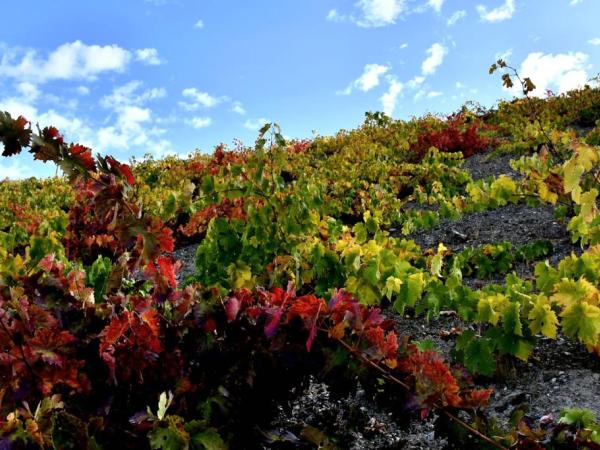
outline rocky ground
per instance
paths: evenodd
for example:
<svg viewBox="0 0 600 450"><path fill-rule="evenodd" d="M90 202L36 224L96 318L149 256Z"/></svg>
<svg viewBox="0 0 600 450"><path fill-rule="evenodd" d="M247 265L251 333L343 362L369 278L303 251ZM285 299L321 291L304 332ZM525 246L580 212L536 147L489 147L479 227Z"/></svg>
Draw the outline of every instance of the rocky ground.
<svg viewBox="0 0 600 450"><path fill-rule="evenodd" d="M300 429L334 435L347 449L434 449L451 448L445 439L436 435L434 431L435 416L425 421L414 420L398 423L393 412L382 408L359 386L353 394L345 398L333 398L325 384L313 380L305 390L298 392L294 400L288 404L279 406L279 414L268 433L273 433L290 444L284 448L305 448L295 433ZM589 408L600 417L600 360L590 354L580 345L559 336L556 340L541 339L528 363L515 362L504 370L501 379L476 379L480 385L494 387L494 393L488 411L502 423L506 423L512 410L518 407L526 408L530 416L536 419L548 414L558 417L563 408L573 406ZM571 244L565 225L555 221L552 206L532 207L524 205L509 205L492 211L468 214L456 221L443 221L434 228L420 231L410 236L423 248L436 247L439 241L457 252L471 246L507 241L516 246L543 239L552 242L554 252L546 258L553 265L572 252L581 252L580 248ZM453 338L442 337L454 327L463 328L468 326L449 314L429 322L396 315L398 331L416 340L431 339L447 357L453 345ZM509 165L510 155L476 156L466 161L465 165L475 179L502 174L518 177ZM195 246L189 246L176 251L174 255L183 262L181 279L193 273ZM521 277L530 277L533 271L533 264L522 263L514 269ZM500 278L489 280L465 280L470 285L476 287L492 282L503 282Z"/></svg>

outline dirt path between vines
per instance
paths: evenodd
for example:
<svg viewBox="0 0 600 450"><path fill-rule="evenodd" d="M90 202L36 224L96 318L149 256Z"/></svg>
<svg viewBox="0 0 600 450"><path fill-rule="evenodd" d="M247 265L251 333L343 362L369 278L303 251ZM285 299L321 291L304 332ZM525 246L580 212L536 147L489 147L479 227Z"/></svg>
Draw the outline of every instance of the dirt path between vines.
<svg viewBox="0 0 600 450"><path fill-rule="evenodd" d="M435 449L452 448L445 439L436 436L434 428L435 416L425 421L415 420L401 424L394 420L393 412L382 408L360 388L346 398L334 398L325 384L313 380L289 405L279 405L280 414L273 420L271 432L285 440L288 444L264 448L311 448L300 441L295 433L309 425L344 444L341 448L362 449ZM529 416L536 420L547 414L557 417L563 408L575 406L589 408L600 417L600 359L587 352L583 346L559 336L556 340L540 339L528 363L517 362L505 369L501 379L476 379L478 385L495 388L488 412L502 423L507 422L513 409L519 407L527 408ZM538 240L549 240L553 246L553 252L545 258L554 265L572 252L579 253L581 249L571 243L565 224L555 221L552 206L531 207L521 204L507 206L495 210L465 215L456 221L443 221L434 228L419 231L408 237L424 248L435 248L440 241L455 251L462 251L465 247L505 241L518 246ZM448 358L455 339L442 337L454 327L465 329L470 327L452 316L443 316L426 323L424 319L402 317L390 311L396 319L398 332L416 340L431 339ZM475 156L464 164L475 178L506 174L514 177L519 176L509 166L510 155L491 156ZM183 264L179 278L183 279L194 272L195 245L176 250L174 254ZM534 263L522 263L513 268L518 275L525 278L532 277ZM491 283L503 283L503 276L489 280L465 279L465 283L475 288Z"/></svg>

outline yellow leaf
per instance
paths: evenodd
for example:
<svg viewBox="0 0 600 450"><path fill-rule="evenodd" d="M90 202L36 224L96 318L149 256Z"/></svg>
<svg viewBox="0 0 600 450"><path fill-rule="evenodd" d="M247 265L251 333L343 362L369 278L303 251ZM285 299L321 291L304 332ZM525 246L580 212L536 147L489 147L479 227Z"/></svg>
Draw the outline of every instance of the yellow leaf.
<svg viewBox="0 0 600 450"><path fill-rule="evenodd" d="M235 289L248 288L253 288L255 283L250 267L244 263L240 262L232 264L228 267L228 272L231 283Z"/></svg>
<svg viewBox="0 0 600 450"><path fill-rule="evenodd" d="M551 300L558 303L563 306L566 307L583 300L592 301L597 297L597 288L584 278L580 279L575 281L575 280L564 279L555 285L554 289L555 293L552 295Z"/></svg>
<svg viewBox="0 0 600 450"><path fill-rule="evenodd" d="M498 322L500 318L500 315L498 311L501 307L505 305L506 299L502 294L498 294L492 296L484 297L480 299L477 306L478 314L478 320L482 322L487 322L495 326Z"/></svg>
<svg viewBox="0 0 600 450"><path fill-rule="evenodd" d="M388 299L391 299L393 293L398 294L400 291L402 283L402 280L396 277L391 276L387 278L386 283L385 290L385 294Z"/></svg>
<svg viewBox="0 0 600 450"><path fill-rule="evenodd" d="M592 189L580 195L580 200L581 210L579 215L583 217L584 221L587 223L591 223L594 218L597 214L596 201L598 194L598 189Z"/></svg>
<svg viewBox="0 0 600 450"><path fill-rule="evenodd" d="M576 149L578 156L578 161L583 167L587 171L591 170L593 166L597 163L599 159L598 150L592 146L584 145L577 145Z"/></svg>
<svg viewBox="0 0 600 450"><path fill-rule="evenodd" d="M540 180L539 182L538 180L538 193L541 200L547 202L554 204L556 203L558 199L558 195L550 190L547 185L547 184Z"/></svg>
<svg viewBox="0 0 600 450"><path fill-rule="evenodd" d="M576 158L571 158L568 162L564 164L563 169L564 189L566 193L572 192L579 184L580 179L585 170L583 166L579 164Z"/></svg>
<svg viewBox="0 0 600 450"><path fill-rule="evenodd" d="M528 317L530 321L528 326L533 334L541 333L545 336L554 339L556 338L558 321L556 313L551 308L549 301L546 297L540 297L535 304L529 313Z"/></svg>

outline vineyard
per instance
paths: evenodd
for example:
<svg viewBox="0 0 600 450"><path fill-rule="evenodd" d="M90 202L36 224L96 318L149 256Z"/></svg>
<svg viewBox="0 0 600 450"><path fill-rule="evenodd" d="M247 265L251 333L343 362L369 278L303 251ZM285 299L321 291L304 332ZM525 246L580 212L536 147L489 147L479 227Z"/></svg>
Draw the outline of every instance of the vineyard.
<svg viewBox="0 0 600 450"><path fill-rule="evenodd" d="M489 69L509 88L515 84L524 95L488 109L473 103L446 117L429 115L405 121L370 112L358 128L308 140L286 140L277 124L264 125L253 147L217 147L211 156L195 152L187 159L172 157L123 163L66 140L54 126L41 129L24 118L0 112L0 140L4 158L28 151L35 160L57 164L63 177L0 182L0 449L101 449L105 448L198 449L338 449L353 448L600 449L600 186L600 88L588 86L562 95L532 96L535 85L501 60Z"/></svg>

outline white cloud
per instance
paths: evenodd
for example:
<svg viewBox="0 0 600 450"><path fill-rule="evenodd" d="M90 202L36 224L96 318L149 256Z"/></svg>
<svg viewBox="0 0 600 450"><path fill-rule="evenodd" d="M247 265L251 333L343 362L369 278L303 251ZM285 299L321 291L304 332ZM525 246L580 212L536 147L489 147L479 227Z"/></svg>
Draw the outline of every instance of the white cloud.
<svg viewBox="0 0 600 450"><path fill-rule="evenodd" d="M364 67L363 73L355 82L355 86L359 89L366 92L370 90L379 85L379 80L380 76L386 73L389 69L389 67L377 64L369 64Z"/></svg>
<svg viewBox="0 0 600 450"><path fill-rule="evenodd" d="M402 92L404 85L403 83L399 81L393 76L388 77L389 86L387 91L380 98L382 105L384 113L388 115L388 116L392 116L396 107L398 98Z"/></svg>
<svg viewBox="0 0 600 450"><path fill-rule="evenodd" d="M231 111L233 112L240 115L245 115L246 113L246 111L241 102L236 101L235 103L234 101Z"/></svg>
<svg viewBox="0 0 600 450"><path fill-rule="evenodd" d="M148 108L142 108L138 106L123 106L116 109L117 117L114 125L101 128L98 132L98 140L100 147L111 149L128 149L132 146L141 146L149 142L148 132L144 128L146 124L150 123L152 119L152 111Z"/></svg>
<svg viewBox="0 0 600 450"><path fill-rule="evenodd" d="M27 50L23 55L19 50L11 49L4 53L0 62L0 76L10 77L36 83L41 83L51 80L67 80L82 79L95 80L99 74L105 72L124 72L131 59L131 52L116 45L101 46L97 45L87 45L78 40L71 43L63 44L53 51L46 57L40 57L36 50Z"/></svg>
<svg viewBox="0 0 600 450"><path fill-rule="evenodd" d="M136 60L148 65L159 65L164 62L158 57L158 51L154 48L145 48L143 49L139 49L135 51L136 56Z"/></svg>
<svg viewBox="0 0 600 450"><path fill-rule="evenodd" d="M326 17L327 21L337 22L341 22L347 19L346 18L345 16L339 14L336 9L331 9L328 13Z"/></svg>
<svg viewBox="0 0 600 450"><path fill-rule="evenodd" d="M443 93L439 91L429 91L426 96L429 99L435 98L440 96L444 94Z"/></svg>
<svg viewBox="0 0 600 450"><path fill-rule="evenodd" d="M440 96L444 94L443 93L438 91L430 90L423 88L416 92L413 99L416 102L424 98L428 99L432 99Z"/></svg>
<svg viewBox="0 0 600 450"><path fill-rule="evenodd" d="M596 46L600 46L600 37L598 37L596 38L591 39L587 42L591 45Z"/></svg>
<svg viewBox="0 0 600 450"><path fill-rule="evenodd" d="M108 151L116 149L127 150L133 147L141 147L149 150L157 156L163 156L170 146L169 142L163 139L156 139L164 134L166 130L157 127L152 110L146 104L151 101L164 97L167 92L162 88L156 88L140 90L143 84L141 81L134 80L122 86L116 87L110 95L103 97L100 101L100 105L112 112L112 123L99 129L97 133L97 139L99 147L102 151Z"/></svg>
<svg viewBox="0 0 600 450"><path fill-rule="evenodd" d="M467 13L465 10L459 10L455 12L447 19L446 25L450 27L451 26L455 25L458 21L466 17Z"/></svg>
<svg viewBox="0 0 600 450"><path fill-rule="evenodd" d="M506 60L511 57L513 53L513 49L512 48L510 49L505 50L507 51L497 53L495 54L494 59L497 60L499 59Z"/></svg>
<svg viewBox="0 0 600 450"><path fill-rule="evenodd" d="M196 21L194 25L195 28L200 29L204 28L204 24L203 20L200 19Z"/></svg>
<svg viewBox="0 0 600 450"><path fill-rule="evenodd" d="M409 80L407 84L410 89L414 89L422 85L425 80L425 77L423 76L415 76L413 79Z"/></svg>
<svg viewBox="0 0 600 450"><path fill-rule="evenodd" d="M182 95L186 98L191 100L191 102L179 102L179 105L183 108L189 111L195 110L201 106L208 108L214 107L223 100L213 96L205 92L200 91L196 88L187 88L182 91Z"/></svg>
<svg viewBox="0 0 600 450"><path fill-rule="evenodd" d="M405 49L410 45L407 43L403 43L398 47L401 49Z"/></svg>
<svg viewBox="0 0 600 450"><path fill-rule="evenodd" d="M13 159L7 162L5 157L3 160L5 161L0 161L0 181L6 179L20 179L30 177L35 175L31 172L31 168L26 165L22 164L19 160L13 158Z"/></svg>
<svg viewBox="0 0 600 450"><path fill-rule="evenodd" d="M17 85L17 90L21 95L22 98L27 102L33 102L39 98L40 94L38 87L34 84L29 82L22 82Z"/></svg>
<svg viewBox="0 0 600 450"><path fill-rule="evenodd" d="M413 98L415 102L421 99L425 96L427 91L424 89L420 89L414 96Z"/></svg>
<svg viewBox="0 0 600 450"><path fill-rule="evenodd" d="M94 142L93 135L93 130L80 118L73 117L70 113L66 115L55 110L51 109L45 112L40 112L35 104L42 95L37 86L27 82L17 84L16 89L18 95L6 98L0 100L0 111L7 111L14 117L22 115L26 118L34 125L38 124L42 128L46 126L53 125L59 129L67 141L76 141L88 146L92 146ZM58 99L57 103L62 106L69 105L68 101Z"/></svg>
<svg viewBox="0 0 600 450"><path fill-rule="evenodd" d="M40 124L40 126L45 126L52 125L59 129L65 138L66 141L71 141L80 143L89 147L94 147L95 143L96 143L93 129L80 118L65 115L54 110L50 109L50 110L38 115L36 119Z"/></svg>
<svg viewBox="0 0 600 450"><path fill-rule="evenodd" d="M142 90L142 81L133 81L121 86L115 87L112 93L101 98L99 102L102 107L109 110L109 115L104 119L102 127L90 123L76 110L77 104L71 100L41 93L37 86L29 82L22 82L16 85L14 96L0 100L0 110L8 110L13 116L23 115L34 124L39 124L41 128L50 125L56 126L64 136L66 141L77 142L97 150L104 154L119 150L129 150L133 148L142 148L156 155L163 155L170 147L170 143L163 138L158 139L167 131L158 127L152 111L146 104L151 101L166 96L166 90L159 88ZM39 100L52 103L57 108L41 112L36 105ZM74 110L65 112L65 108Z"/></svg>
<svg viewBox="0 0 600 450"><path fill-rule="evenodd" d="M256 131L260 129L261 127L270 122L268 119L262 118L258 118L260 119L247 119L243 125L246 128L250 130Z"/></svg>
<svg viewBox="0 0 600 450"><path fill-rule="evenodd" d="M100 105L106 108L112 109L116 109L123 106L137 105L141 105L151 100L165 97L167 95L165 88L154 88L145 90L140 93L138 93L139 88L143 86L143 82L138 80L134 80L126 84L115 88L114 88L111 94L103 97L100 101Z"/></svg>
<svg viewBox="0 0 600 450"><path fill-rule="evenodd" d="M531 78L536 87L532 94L538 96L543 96L548 89L563 93L569 90L585 85L588 79L588 75L586 69L588 59L588 55L581 52L562 54L544 54L540 52L535 52L528 55L521 65L519 71L522 78L527 77ZM512 91L518 94L519 90L516 86Z"/></svg>
<svg viewBox="0 0 600 450"><path fill-rule="evenodd" d="M381 27L395 24L397 20L405 10L405 5L407 0L358 0L355 4L356 14L341 14L335 9L330 9L325 19L332 22L351 22L361 27L367 28L376 27ZM435 6L442 3L444 0L427 0Z"/></svg>
<svg viewBox="0 0 600 450"><path fill-rule="evenodd" d="M445 0L428 0L428 1L427 5L433 9L437 12L441 12L442 7Z"/></svg>
<svg viewBox="0 0 600 450"><path fill-rule="evenodd" d="M570 5L576 5L582 3L583 0L570 0Z"/></svg>
<svg viewBox="0 0 600 450"><path fill-rule="evenodd" d="M82 85L77 87L76 90L78 94L84 96L89 94L90 93L90 89L87 87Z"/></svg>
<svg viewBox="0 0 600 450"><path fill-rule="evenodd" d="M34 107L31 102L30 102L25 99L17 97L11 97L0 100L0 111L6 111L10 113L12 117L17 117L21 115L33 123L35 123L38 116L37 108Z"/></svg>
<svg viewBox="0 0 600 450"><path fill-rule="evenodd" d="M405 9L405 0L360 0L355 4L361 11L361 17L354 20L356 24L362 27L380 27L395 24L396 20Z"/></svg>
<svg viewBox="0 0 600 450"><path fill-rule="evenodd" d="M364 66L362 75L347 86L347 88L337 93L339 95L349 95L354 88L358 89L364 92L367 92L379 85L381 76L388 72L389 68L390 67L378 64L368 64Z"/></svg>
<svg viewBox="0 0 600 450"><path fill-rule="evenodd" d="M515 0L506 0L502 5L490 10L486 6L482 5L478 5L476 8L480 16L481 20L488 22L498 22L506 20L512 18L515 12Z"/></svg>
<svg viewBox="0 0 600 450"><path fill-rule="evenodd" d="M209 117L193 117L193 118L185 120L185 123L197 129L204 128L210 126L212 123L212 119Z"/></svg>
<svg viewBox="0 0 600 450"><path fill-rule="evenodd" d="M422 66L422 73L425 75L431 75L435 73L437 69L442 63L444 58L447 53L447 49L443 45L439 43L434 43L427 51L428 57L423 61Z"/></svg>

